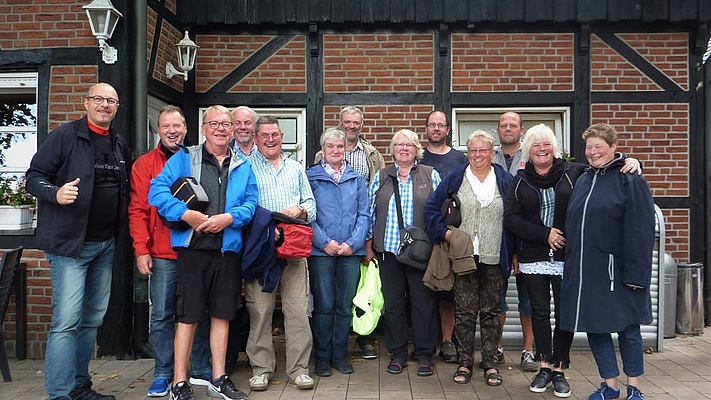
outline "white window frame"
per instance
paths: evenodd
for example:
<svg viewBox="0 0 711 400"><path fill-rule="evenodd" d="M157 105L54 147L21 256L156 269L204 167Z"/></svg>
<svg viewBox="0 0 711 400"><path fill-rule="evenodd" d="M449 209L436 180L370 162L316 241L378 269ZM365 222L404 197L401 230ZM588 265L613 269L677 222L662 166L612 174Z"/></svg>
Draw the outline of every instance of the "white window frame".
<svg viewBox="0 0 711 400"><path fill-rule="evenodd" d="M296 118L296 142L283 142L282 146L282 150L287 156L300 162L302 166L306 166L306 108L252 108L260 116L273 116L279 119L284 118ZM201 107L199 110L199 125L202 126L202 120L204 112L209 107ZM204 143L204 137L201 133L199 136L199 143ZM232 111L235 107L228 108Z"/></svg>
<svg viewBox="0 0 711 400"><path fill-rule="evenodd" d="M452 147L462 151L466 151L466 141L471 132L464 132L460 134L458 131L459 124L464 121L476 123L483 122L487 125L497 126L500 117L504 112L513 111L521 114L523 119L524 130L534 126L531 122L541 119L554 121L554 126L551 126L558 139L561 151L566 151L569 155L571 142L570 135L571 119L571 108L567 106L548 106L546 107L527 107L505 108L494 107L488 108L467 108L463 107L453 108L451 121L452 127ZM494 127L493 131L487 130L495 139L498 144L498 135Z"/></svg>
<svg viewBox="0 0 711 400"><path fill-rule="evenodd" d="M5 94L34 94L35 103L35 114L37 114L37 101L38 73L34 72L18 72L16 73L0 73L0 95ZM21 155L27 159L23 165L5 166L0 167L0 173L19 175L24 175L32 159L37 150L37 125L25 127L0 126L0 131L9 132L20 132L29 133L28 137L24 140L35 145L31 148L18 152L17 149L11 154L16 155ZM4 150L7 158L11 149ZM34 142L31 141L34 137Z"/></svg>

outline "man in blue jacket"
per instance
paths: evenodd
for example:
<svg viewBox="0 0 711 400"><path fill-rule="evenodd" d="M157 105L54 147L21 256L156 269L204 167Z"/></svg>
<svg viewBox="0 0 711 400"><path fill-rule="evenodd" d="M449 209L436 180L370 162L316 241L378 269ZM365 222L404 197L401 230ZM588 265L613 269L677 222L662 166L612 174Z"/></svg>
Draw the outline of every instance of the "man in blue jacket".
<svg viewBox="0 0 711 400"><path fill-rule="evenodd" d="M254 214L257 202L257 183L250 162L233 152L229 145L232 134L232 115L224 106L211 106L204 112L202 127L205 144L187 148L170 158L161 173L150 182L149 201L167 221L184 221L191 227L184 230L171 229L171 244L177 251L177 291L176 314L178 319L174 342L174 373L171 400L193 400L193 392L187 381L188 360L197 324L206 318L210 318L210 345L212 356L212 377L207 390L208 396L229 399L246 399L246 395L236 388L225 371L225 363L230 320L235 318L239 304L241 281L242 228L248 224ZM172 196L170 186L180 177L194 176L208 195L209 203L205 211L190 210L186 204Z"/></svg>
<svg viewBox="0 0 711 400"><path fill-rule="evenodd" d="M131 153L124 139L110 125L119 107L118 93L107 83L99 83L91 86L83 102L88 114L84 118L64 124L52 131L34 156L27 172L27 190L39 200L38 226L36 237L38 247L44 250L50 265L52 289L52 321L47 341L45 373L45 388L50 399L113 400L114 396L100 394L93 390L88 365L93 354L98 329L101 325L109 303L115 249L119 230L127 227L128 221L127 214Z"/></svg>

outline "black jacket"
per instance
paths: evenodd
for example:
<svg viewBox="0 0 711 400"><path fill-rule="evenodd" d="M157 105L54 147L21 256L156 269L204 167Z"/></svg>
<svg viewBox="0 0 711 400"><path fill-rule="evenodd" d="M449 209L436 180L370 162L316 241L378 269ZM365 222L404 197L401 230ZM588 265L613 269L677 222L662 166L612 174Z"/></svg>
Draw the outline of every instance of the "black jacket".
<svg viewBox="0 0 711 400"><path fill-rule="evenodd" d="M551 228L544 226L540 216L541 208L541 197L539 188L530 181L525 169L520 169L509 187L504 204L504 226L516 236L516 253L518 257L518 261L526 263L550 260L550 253L551 249L547 242ZM554 186L555 198L555 203L553 227L560 229L565 234L565 220L568 204L575 182L587 166L583 164L565 162L563 175ZM563 248L553 252L554 260L559 261L564 261L565 252Z"/></svg>
<svg viewBox="0 0 711 400"><path fill-rule="evenodd" d="M92 198L94 182L94 157L87 117L61 125L51 132L33 157L27 173L27 190L38 199L38 223L36 238L38 247L49 253L75 258L79 258L85 238ZM115 156L120 166L121 185L120 190L119 217L117 221L117 231L127 231L128 220L127 211L129 200L129 179L132 156L126 142L118 133L111 129ZM61 205L57 203L56 194L61 186L80 177L78 198L72 205Z"/></svg>

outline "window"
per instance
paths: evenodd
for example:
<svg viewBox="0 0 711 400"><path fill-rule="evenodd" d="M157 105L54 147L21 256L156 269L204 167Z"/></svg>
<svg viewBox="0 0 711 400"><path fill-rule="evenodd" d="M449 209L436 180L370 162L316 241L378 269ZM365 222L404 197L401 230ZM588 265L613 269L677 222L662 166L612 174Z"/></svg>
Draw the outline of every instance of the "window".
<svg viewBox="0 0 711 400"><path fill-rule="evenodd" d="M146 149L150 150L156 147L160 139L157 128L158 124L159 111L168 104L152 96L148 96L147 106L148 110L147 111L148 122L147 130L148 134L146 138Z"/></svg>
<svg viewBox="0 0 711 400"><path fill-rule="evenodd" d="M22 176L29 166L32 156L37 152L37 73L9 73L0 75L0 173Z"/></svg>
<svg viewBox="0 0 711 400"><path fill-rule="evenodd" d="M557 136L561 150L569 153L570 141L570 107L522 107L520 108L452 108L452 146L462 151L466 151L466 140L474 130L480 129L492 134L498 144L497 126L499 118L504 112L513 111L521 115L525 130L538 124L543 123L552 129Z"/></svg>
<svg viewBox="0 0 711 400"><path fill-rule="evenodd" d="M279 121L279 126L284 135L283 140L282 149L287 156L298 161L305 166L306 150L305 146L306 138L306 110L303 108L252 108L257 112L259 116L264 116L268 115L276 117ZM199 109L199 124L202 125L202 116L207 108L204 107ZM199 139L201 144L204 140L204 136L201 134ZM232 111L235 107L227 107Z"/></svg>

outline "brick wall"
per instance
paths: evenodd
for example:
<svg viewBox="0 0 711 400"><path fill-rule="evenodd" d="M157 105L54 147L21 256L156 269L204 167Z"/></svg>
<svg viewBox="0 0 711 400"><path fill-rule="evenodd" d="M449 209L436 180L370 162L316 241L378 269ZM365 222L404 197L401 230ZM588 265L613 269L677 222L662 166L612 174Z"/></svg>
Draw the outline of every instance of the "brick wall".
<svg viewBox="0 0 711 400"><path fill-rule="evenodd" d="M621 56L595 35L592 35L591 46L591 87L593 91L657 91L662 90L660 87ZM688 35L684 33L670 33L668 34L618 34L617 36L624 41L648 61L684 89L688 90Z"/></svg>
<svg viewBox="0 0 711 400"><path fill-rule="evenodd" d="M433 57L434 36L430 34L355 34L351 35L323 35L324 92L410 92L434 90L434 78Z"/></svg>
<svg viewBox="0 0 711 400"><path fill-rule="evenodd" d="M452 67L451 90L455 92L530 91L573 91L574 80L573 63L574 35L569 33L557 34L531 34L527 33L515 34L451 34Z"/></svg>
<svg viewBox="0 0 711 400"><path fill-rule="evenodd" d="M83 8L84 2L67 2L27 0L5 0L0 3L0 50L58 47L73 47L96 46L96 40L92 34L89 23Z"/></svg>
<svg viewBox="0 0 711 400"><path fill-rule="evenodd" d="M169 80L165 73L167 63L171 62L174 67L179 70L178 65L176 44L183 38L184 33L163 19L160 30L160 35L157 49L155 49L156 53L155 67L152 76L153 78L171 86L177 90L183 91L184 78L178 75L174 76ZM192 40L195 39L193 34Z"/></svg>
<svg viewBox="0 0 711 400"><path fill-rule="evenodd" d="M199 35L195 41L201 47L197 53L196 68L196 92L205 92L237 67L273 38L271 35ZM287 44L231 88L228 92L306 92L306 36L298 35Z"/></svg>
<svg viewBox="0 0 711 400"><path fill-rule="evenodd" d="M86 114L86 110L83 105L83 97L88 91L90 87L97 82L98 76L98 69L96 65L87 65L83 66L53 66L51 69L51 75L48 118L50 131L63 123L81 118Z"/></svg>

